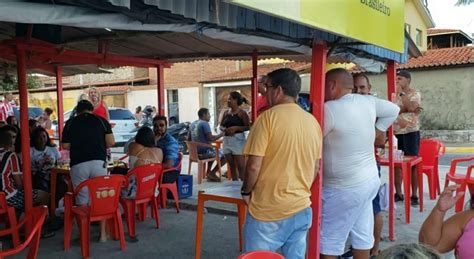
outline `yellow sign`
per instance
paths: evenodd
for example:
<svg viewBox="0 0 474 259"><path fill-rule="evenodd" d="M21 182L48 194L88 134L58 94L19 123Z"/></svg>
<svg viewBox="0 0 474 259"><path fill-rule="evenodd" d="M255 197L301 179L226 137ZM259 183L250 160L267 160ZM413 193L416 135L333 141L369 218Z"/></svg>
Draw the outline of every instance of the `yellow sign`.
<svg viewBox="0 0 474 259"><path fill-rule="evenodd" d="M401 0L227 0L233 4L238 5L274 16L276 16L309 26L363 42L375 45L401 53L404 53L404 11L405 1Z"/></svg>

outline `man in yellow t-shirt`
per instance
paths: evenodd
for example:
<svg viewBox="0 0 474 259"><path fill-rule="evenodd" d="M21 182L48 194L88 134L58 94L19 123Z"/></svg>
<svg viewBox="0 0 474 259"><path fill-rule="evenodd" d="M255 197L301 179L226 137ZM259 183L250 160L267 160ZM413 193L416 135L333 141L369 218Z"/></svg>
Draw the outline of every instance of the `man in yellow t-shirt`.
<svg viewBox="0 0 474 259"><path fill-rule="evenodd" d="M244 181L242 189L242 195L249 208L249 212L244 227L244 248L246 252L256 250L264 250L275 251L280 248L286 258L304 258L306 250L306 237L312 221L312 211L310 207L311 186L319 169L319 161L321 157L322 141L321 129L315 118L297 105L296 100L301 88L301 80L299 76L294 70L283 68L269 73L266 83L266 98L270 108L260 115L251 129L247 142L244 149L244 154L248 157L244 173Z"/></svg>

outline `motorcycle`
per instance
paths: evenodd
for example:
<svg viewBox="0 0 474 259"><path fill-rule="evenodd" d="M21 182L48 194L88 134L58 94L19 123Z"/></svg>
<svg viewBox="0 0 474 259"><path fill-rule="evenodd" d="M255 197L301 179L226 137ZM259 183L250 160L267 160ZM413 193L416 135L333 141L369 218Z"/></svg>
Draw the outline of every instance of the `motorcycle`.
<svg viewBox="0 0 474 259"><path fill-rule="evenodd" d="M183 152L184 154L188 154L188 149L185 143L187 139L188 134L190 125L190 122L186 122L182 123L174 124L168 127L167 132L177 140L180 147L180 152ZM142 127L148 127L153 129L153 111L151 107L146 106L143 112L142 120L138 124L136 128L131 131L131 133L136 133ZM134 142L135 137L133 137L127 141L124 146L124 153L127 153L130 143Z"/></svg>

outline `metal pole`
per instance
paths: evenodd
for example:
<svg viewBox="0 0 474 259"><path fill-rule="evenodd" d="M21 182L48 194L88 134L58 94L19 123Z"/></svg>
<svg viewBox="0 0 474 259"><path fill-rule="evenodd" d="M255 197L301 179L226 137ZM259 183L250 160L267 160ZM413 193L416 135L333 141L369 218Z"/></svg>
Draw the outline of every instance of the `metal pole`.
<svg viewBox="0 0 474 259"><path fill-rule="evenodd" d="M20 132L21 140L22 164L23 179L23 183L25 206L25 211L29 211L33 207L32 194L31 164L30 151L30 141L29 126L28 119L29 121L28 110L28 92L26 78L26 55L25 50L17 48L17 63L18 81L18 85L20 101L20 124L21 128Z"/></svg>
<svg viewBox="0 0 474 259"><path fill-rule="evenodd" d="M389 239L394 242L395 239L395 233L394 198L394 171L393 148L393 127L390 127L388 132L389 148L389 213L389 230ZM396 70L394 61L387 61L387 81L388 99L393 102L393 97L394 98L393 94L395 90Z"/></svg>
<svg viewBox="0 0 474 259"><path fill-rule="evenodd" d="M58 135L59 141L61 141L64 122L63 101L63 96L62 75L62 67L58 66L56 68L56 75L57 95L57 100L58 126L57 125Z"/></svg>
<svg viewBox="0 0 474 259"><path fill-rule="evenodd" d="M164 88L164 68L162 65L158 65L157 68L157 89L158 105L157 110L158 108L158 114L163 116L165 115L164 102L165 89Z"/></svg>
<svg viewBox="0 0 474 259"><path fill-rule="evenodd" d="M323 129L324 115L325 78L327 47L325 42L313 42L312 55L311 77L310 86L310 100L312 108L312 112ZM316 180L313 184L311 190L312 193L311 198L313 214L312 226L309 232L308 259L317 259L320 255L320 233L321 205L323 163L321 158L320 165L320 169Z"/></svg>
<svg viewBox="0 0 474 259"><path fill-rule="evenodd" d="M254 49L252 56L252 67L251 94L251 110L252 122L256 122L255 121L257 117L257 105L258 87L257 76L258 76L257 72L258 66L257 62L258 60L258 53L256 49Z"/></svg>

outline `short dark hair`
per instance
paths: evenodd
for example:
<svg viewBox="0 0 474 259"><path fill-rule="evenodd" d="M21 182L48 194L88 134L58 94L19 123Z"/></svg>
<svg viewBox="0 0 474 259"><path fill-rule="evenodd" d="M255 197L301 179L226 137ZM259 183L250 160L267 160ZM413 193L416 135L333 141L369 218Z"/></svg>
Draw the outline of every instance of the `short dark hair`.
<svg viewBox="0 0 474 259"><path fill-rule="evenodd" d="M198 111L198 117L201 118L206 114L209 113L209 109L205 108L200 108Z"/></svg>
<svg viewBox="0 0 474 259"><path fill-rule="evenodd" d="M12 120L15 119L16 119L16 117L12 115L10 116L8 116L6 120L7 124L10 125L12 124Z"/></svg>
<svg viewBox="0 0 474 259"><path fill-rule="evenodd" d="M168 121L166 116L160 115L156 115L153 119L153 124L157 121L161 120L165 121L166 124L168 124Z"/></svg>
<svg viewBox="0 0 474 259"><path fill-rule="evenodd" d="M357 73L359 74L354 74L353 77L354 82L356 78L360 77L364 77L366 80L368 85L370 85L370 81L367 75L363 73Z"/></svg>
<svg viewBox="0 0 474 259"><path fill-rule="evenodd" d="M154 133L152 129L148 127L141 127L138 131L135 137L135 142L142 145L146 147L155 147L155 137Z"/></svg>
<svg viewBox="0 0 474 259"><path fill-rule="evenodd" d="M247 99L240 94L239 92L235 91L234 91L229 94L231 98L237 100L237 103L239 106L243 104L243 103L247 103L247 104L249 103Z"/></svg>
<svg viewBox="0 0 474 259"><path fill-rule="evenodd" d="M282 89L285 95L297 98L301 90L301 79L296 71L288 68L282 68L273 71L267 74L270 79L272 87L276 87L280 86Z"/></svg>
<svg viewBox="0 0 474 259"><path fill-rule="evenodd" d="M48 107L44 109L44 110L48 116L52 114L53 112L54 111L50 108Z"/></svg>
<svg viewBox="0 0 474 259"><path fill-rule="evenodd" d="M13 146L13 139L10 133L8 132L15 132L17 135L18 133L15 128L9 125L6 125L0 128L0 147L9 147ZM19 138L18 135L17 138Z"/></svg>
<svg viewBox="0 0 474 259"><path fill-rule="evenodd" d="M81 113L87 111L92 112L94 110L94 106L93 105L90 101L86 100L82 100L77 103L76 110L77 113Z"/></svg>

